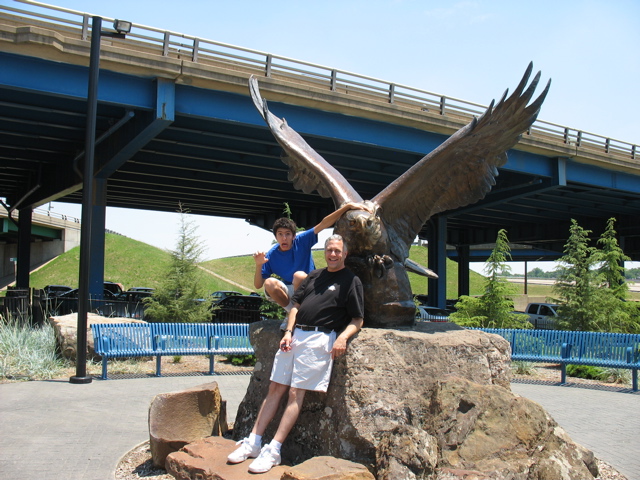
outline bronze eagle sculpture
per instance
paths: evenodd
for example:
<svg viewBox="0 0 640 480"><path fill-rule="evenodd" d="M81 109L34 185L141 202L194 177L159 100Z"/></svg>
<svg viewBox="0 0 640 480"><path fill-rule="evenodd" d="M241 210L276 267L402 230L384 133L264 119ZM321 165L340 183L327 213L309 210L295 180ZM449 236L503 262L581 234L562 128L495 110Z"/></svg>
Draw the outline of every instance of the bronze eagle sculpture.
<svg viewBox="0 0 640 480"><path fill-rule="evenodd" d="M333 199L336 209L347 202L362 203L366 208L348 211L335 223L334 232L342 235L348 246L347 266L362 280L365 297L365 327L386 327L411 326L415 321L415 308L407 269L427 276L438 277L434 273L409 259L409 248L426 221L435 214L477 202L487 194L495 183L499 167L505 164L507 159L506 151L515 145L522 135L534 122L550 87L550 79L541 95L530 104L540 78L540 71L525 91L533 66L531 62L521 81L512 95L507 98L508 89L497 104L492 103L480 118L475 118L415 164L372 199L364 201L347 180L282 119L272 114L260 94L257 80L253 75L249 80L250 92L254 103L284 152L282 159L289 168L289 179L296 189L309 193L316 191L323 197Z"/></svg>

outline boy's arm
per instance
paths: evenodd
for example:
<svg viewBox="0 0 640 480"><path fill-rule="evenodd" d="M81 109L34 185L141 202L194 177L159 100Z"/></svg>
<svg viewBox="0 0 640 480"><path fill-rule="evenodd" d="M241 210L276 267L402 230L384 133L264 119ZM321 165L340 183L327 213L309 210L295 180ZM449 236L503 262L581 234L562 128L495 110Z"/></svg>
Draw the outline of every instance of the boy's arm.
<svg viewBox="0 0 640 480"><path fill-rule="evenodd" d="M338 209L332 213L328 215L318 224L314 228L314 232L316 235L325 229L333 226L336 222L343 214L349 210L363 210L370 211L370 208L360 203L349 202L343 205Z"/></svg>
<svg viewBox="0 0 640 480"><path fill-rule="evenodd" d="M262 288L266 280L262 277L262 267L268 260L265 253L266 252L258 251L253 256L256 266L254 276L254 288L258 289Z"/></svg>

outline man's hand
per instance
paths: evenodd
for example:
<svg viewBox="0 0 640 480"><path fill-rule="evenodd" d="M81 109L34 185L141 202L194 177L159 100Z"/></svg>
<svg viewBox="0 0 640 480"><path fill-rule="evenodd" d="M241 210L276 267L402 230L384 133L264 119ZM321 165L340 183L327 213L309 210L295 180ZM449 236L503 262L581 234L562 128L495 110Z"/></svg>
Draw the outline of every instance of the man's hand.
<svg viewBox="0 0 640 480"><path fill-rule="evenodd" d="M291 350L291 344L292 336L291 332L287 331L283 336L283 337L280 342L280 348L283 352L287 352Z"/></svg>
<svg viewBox="0 0 640 480"><path fill-rule="evenodd" d="M261 266L269 261L266 257L266 252L262 251L258 251L253 254L253 258L257 266Z"/></svg>
<svg viewBox="0 0 640 480"><path fill-rule="evenodd" d="M335 359L345 354L347 347L347 340L340 335L335 341L331 353L332 359L336 360Z"/></svg>

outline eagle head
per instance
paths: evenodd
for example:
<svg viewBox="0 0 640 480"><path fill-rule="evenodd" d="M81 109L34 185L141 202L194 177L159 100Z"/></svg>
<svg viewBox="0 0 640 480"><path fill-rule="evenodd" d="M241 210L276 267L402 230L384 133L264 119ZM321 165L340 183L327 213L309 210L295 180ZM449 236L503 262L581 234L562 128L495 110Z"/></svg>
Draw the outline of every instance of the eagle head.
<svg viewBox="0 0 640 480"><path fill-rule="evenodd" d="M335 224L334 231L342 236L345 240L348 246L349 254L359 254L372 251L383 235L383 228L379 214L380 208L376 203L369 201L363 202L372 211L360 210L348 210Z"/></svg>

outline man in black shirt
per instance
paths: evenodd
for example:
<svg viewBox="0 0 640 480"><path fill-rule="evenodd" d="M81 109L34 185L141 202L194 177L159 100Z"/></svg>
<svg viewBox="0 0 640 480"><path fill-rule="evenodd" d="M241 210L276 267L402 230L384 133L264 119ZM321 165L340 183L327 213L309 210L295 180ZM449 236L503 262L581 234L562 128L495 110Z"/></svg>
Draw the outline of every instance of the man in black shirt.
<svg viewBox="0 0 640 480"><path fill-rule="evenodd" d="M263 403L250 436L239 442L240 447L228 456L229 463L240 463L249 458L258 457L248 466L251 473L263 473L280 464L280 448L297 419L307 390L327 392L333 360L345 353L348 341L363 325L364 306L362 285L358 277L344 267L347 250L341 235L332 235L325 243L325 259L328 267L311 272L292 297L294 305L288 316L287 326L274 361L268 394ZM261 449L262 435L277 411L281 399L288 388L289 392L287 405L273 440Z"/></svg>

